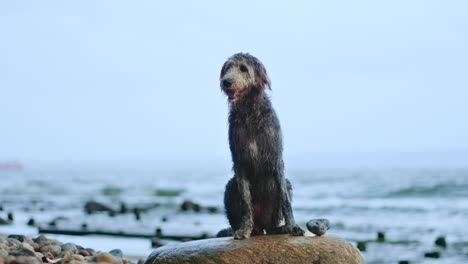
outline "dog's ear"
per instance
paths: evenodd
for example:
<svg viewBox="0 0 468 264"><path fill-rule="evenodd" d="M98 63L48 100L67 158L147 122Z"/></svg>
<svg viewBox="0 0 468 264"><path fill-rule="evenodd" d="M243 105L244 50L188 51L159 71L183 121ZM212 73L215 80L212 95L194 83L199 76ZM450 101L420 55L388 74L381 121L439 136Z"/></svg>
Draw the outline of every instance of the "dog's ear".
<svg viewBox="0 0 468 264"><path fill-rule="evenodd" d="M229 61L227 61L223 64L220 74L220 79L224 76L228 68Z"/></svg>
<svg viewBox="0 0 468 264"><path fill-rule="evenodd" d="M267 88L271 90L271 82L267 74L266 70L263 65L261 65L258 70L257 75L259 78L259 86L262 88L264 88L269 87Z"/></svg>

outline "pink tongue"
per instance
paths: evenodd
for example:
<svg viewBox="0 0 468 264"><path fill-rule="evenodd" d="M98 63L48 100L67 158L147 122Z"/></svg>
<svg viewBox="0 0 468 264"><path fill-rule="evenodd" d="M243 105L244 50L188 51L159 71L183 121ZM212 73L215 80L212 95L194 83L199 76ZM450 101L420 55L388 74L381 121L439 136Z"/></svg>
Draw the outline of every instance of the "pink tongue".
<svg viewBox="0 0 468 264"><path fill-rule="evenodd" d="M235 98L236 94L236 92L229 92L228 95L229 98L231 99Z"/></svg>

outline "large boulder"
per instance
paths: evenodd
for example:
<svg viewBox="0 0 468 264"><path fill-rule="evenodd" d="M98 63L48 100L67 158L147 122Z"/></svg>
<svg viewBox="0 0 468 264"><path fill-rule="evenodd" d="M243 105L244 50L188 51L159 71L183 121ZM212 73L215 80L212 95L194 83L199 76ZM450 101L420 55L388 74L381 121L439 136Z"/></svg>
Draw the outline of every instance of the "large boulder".
<svg viewBox="0 0 468 264"><path fill-rule="evenodd" d="M272 264L276 263L299 264L360 264L365 262L359 250L347 241L335 237L327 236L301 236L279 235L264 235L262 236L255 236L248 239L240 240L235 240L232 238L217 238L200 240L176 244L170 244L159 248L151 254L145 264L179 264L183 263L204 264L232 263L253 264Z"/></svg>

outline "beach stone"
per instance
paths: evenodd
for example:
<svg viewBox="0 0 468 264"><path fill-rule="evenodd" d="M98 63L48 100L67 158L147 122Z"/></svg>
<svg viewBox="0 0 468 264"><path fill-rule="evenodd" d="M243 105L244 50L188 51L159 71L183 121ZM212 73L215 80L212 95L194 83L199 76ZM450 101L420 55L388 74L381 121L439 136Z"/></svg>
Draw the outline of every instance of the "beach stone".
<svg viewBox="0 0 468 264"><path fill-rule="evenodd" d="M23 249L20 249L16 251L9 252L9 255L14 256L27 256L36 257L36 256L35 252L25 248L21 248Z"/></svg>
<svg viewBox="0 0 468 264"><path fill-rule="evenodd" d="M78 253L79 254L86 257L87 256L91 256L91 255L87 250L81 249L83 250L79 250Z"/></svg>
<svg viewBox="0 0 468 264"><path fill-rule="evenodd" d="M117 258L110 254L106 253L100 253L95 256L95 262L100 263L118 264L122 263L117 259Z"/></svg>
<svg viewBox="0 0 468 264"><path fill-rule="evenodd" d="M20 246L21 242L16 239L12 238L7 238L7 246L18 248Z"/></svg>
<svg viewBox="0 0 468 264"><path fill-rule="evenodd" d="M274 263L303 264L307 263L316 264L364 264L365 262L359 250L348 242L339 238L328 236L301 236L279 235L265 235L261 236L256 236L242 240L235 240L232 238L216 238L192 241L178 244L172 244L166 245L155 250L148 258L145 264L169 264L190 263L195 264L240 263L247 264Z"/></svg>
<svg viewBox="0 0 468 264"><path fill-rule="evenodd" d="M12 238L17 240L21 242L24 242L25 240L25 236L23 235L17 235L11 234L13 235L9 235L8 238Z"/></svg>
<svg viewBox="0 0 468 264"><path fill-rule="evenodd" d="M118 249L114 249L108 252L110 253L110 254L116 257L120 257L121 258L123 257L123 253L122 250Z"/></svg>
<svg viewBox="0 0 468 264"><path fill-rule="evenodd" d="M31 251L34 252L34 248L29 244L25 242L22 242L19 247L19 248L23 248Z"/></svg>
<svg viewBox="0 0 468 264"><path fill-rule="evenodd" d="M40 252L44 253L45 254L46 252L50 253L54 256L56 257L59 256L62 251L62 249L60 245L50 244L51 245L46 245L42 247L41 246Z"/></svg>
<svg viewBox="0 0 468 264"><path fill-rule="evenodd" d="M0 257L3 257L8 256L8 251L7 251L4 249L0 248Z"/></svg>
<svg viewBox="0 0 468 264"><path fill-rule="evenodd" d="M78 253L78 250L75 244L73 243L66 243L61 246L63 252L67 252L70 251L74 253L74 254Z"/></svg>
<svg viewBox="0 0 468 264"><path fill-rule="evenodd" d="M88 252L90 252L88 253L92 256L94 256L96 252L94 249L90 248L89 248L84 249Z"/></svg>
<svg viewBox="0 0 468 264"><path fill-rule="evenodd" d="M34 256L18 256L17 258L16 256L15 262L18 264L42 264L42 261L41 261Z"/></svg>
<svg viewBox="0 0 468 264"><path fill-rule="evenodd" d="M306 225L309 231L318 236L321 236L325 234L330 227L330 223L328 219L313 219L309 221L308 221Z"/></svg>

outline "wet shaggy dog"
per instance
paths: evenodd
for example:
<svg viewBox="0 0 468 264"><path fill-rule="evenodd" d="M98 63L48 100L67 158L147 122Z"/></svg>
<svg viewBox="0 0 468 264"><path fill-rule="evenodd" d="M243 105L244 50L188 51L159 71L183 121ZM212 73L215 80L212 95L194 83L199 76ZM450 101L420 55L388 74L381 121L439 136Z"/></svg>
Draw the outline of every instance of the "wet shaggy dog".
<svg viewBox="0 0 468 264"><path fill-rule="evenodd" d="M291 184L284 176L284 166L282 158L282 137L279 120L264 89L271 86L266 70L260 61L252 55L244 53L238 53L229 58L223 65L220 76L220 85L223 92L228 96L230 108L229 117L229 142L233 164L234 177L230 179L226 186L224 201L226 210L226 214L231 227L220 231L217 236L232 236L236 239L248 238L252 235L269 234L282 234L303 235L304 231L295 223L291 206Z"/></svg>

